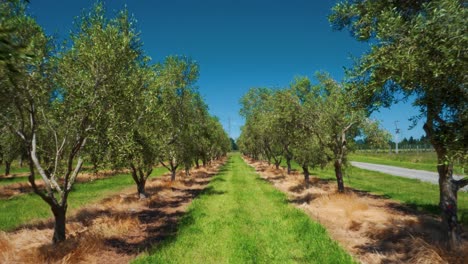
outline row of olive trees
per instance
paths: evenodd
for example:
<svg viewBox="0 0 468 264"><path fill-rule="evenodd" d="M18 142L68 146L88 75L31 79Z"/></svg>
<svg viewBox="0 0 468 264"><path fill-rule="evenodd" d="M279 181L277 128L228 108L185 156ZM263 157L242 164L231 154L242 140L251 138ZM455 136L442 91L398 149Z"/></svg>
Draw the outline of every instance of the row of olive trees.
<svg viewBox="0 0 468 264"><path fill-rule="evenodd" d="M343 173L343 167L346 162L347 153L352 142L359 135L363 136L365 141L374 145L386 145L390 137L389 133L380 129L378 123L368 120L366 110L354 102L344 85L336 82L325 74L317 74L319 85L312 85L307 77L296 78L288 89L275 90L266 88L253 88L241 100L242 107L241 114L247 119L238 142L242 152L256 159L263 158L274 163L277 169L284 158L287 165L288 173L291 173L291 161L296 161L303 169L306 185L309 185L309 168L322 167L330 163L334 166L339 192L344 192Z"/></svg>
<svg viewBox="0 0 468 264"><path fill-rule="evenodd" d="M17 137L28 156L30 173L29 181L34 191L50 206L55 218L53 243L66 240L65 227L68 197L85 161L98 165L111 163L114 167L129 167L141 198L145 196L145 184L154 167L158 162L171 169L173 181L176 171L182 164L187 170L200 159L205 163L226 154L230 147L230 142L218 120L210 116L206 106L194 87L199 73L197 64L190 59L172 56L161 63L152 66L149 59L144 53L139 35L135 28L135 22L125 9L111 19L107 18L102 4L98 4L88 13L80 18L67 43L59 50L54 50L51 40L33 18L26 14L24 4L19 1L1 1L0 6L1 14L0 23L2 28L14 27L7 37L16 45L23 47L25 56L8 56L0 61L0 122L2 126L2 139L8 131ZM35 177L37 172L43 182L43 188L36 184ZM7 140L13 141L9 135Z"/></svg>
<svg viewBox="0 0 468 264"><path fill-rule="evenodd" d="M413 105L419 108L421 114L413 119L423 121L423 128L438 157L437 170L439 175L440 205L443 226L446 231L448 244L452 248L457 248L461 244L460 229L457 213L457 192L468 184L468 179L457 180L453 179L453 165L456 160L466 161L468 154L468 94L467 85L468 53L467 21L468 17L466 1L458 0L443 0L397 1L377 0L373 1L355 0L338 3L329 18L334 27L340 30L347 28L356 39L364 41L372 40L372 48L357 61L355 67L349 71L349 82L353 83L364 102L371 108L389 105L399 97L412 100Z"/></svg>

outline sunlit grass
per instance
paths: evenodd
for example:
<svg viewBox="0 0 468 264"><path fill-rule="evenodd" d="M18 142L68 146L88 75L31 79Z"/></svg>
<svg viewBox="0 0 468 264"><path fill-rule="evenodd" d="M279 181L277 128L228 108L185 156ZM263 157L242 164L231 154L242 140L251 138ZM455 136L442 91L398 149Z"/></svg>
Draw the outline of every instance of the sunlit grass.
<svg viewBox="0 0 468 264"><path fill-rule="evenodd" d="M285 195L260 178L253 169L243 162L239 154L235 153L214 179L203 194L194 201L189 210L182 220L177 235L151 251L148 255L137 259L135 263L352 263L351 257L333 241L329 238L325 229L317 223L313 222L308 216L288 203Z"/></svg>

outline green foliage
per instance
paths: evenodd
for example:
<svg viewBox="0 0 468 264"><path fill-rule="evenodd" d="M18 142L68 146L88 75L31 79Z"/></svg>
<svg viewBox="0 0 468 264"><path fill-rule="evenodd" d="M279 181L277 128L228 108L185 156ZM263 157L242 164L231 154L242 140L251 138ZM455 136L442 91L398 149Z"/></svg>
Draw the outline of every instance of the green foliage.
<svg viewBox="0 0 468 264"><path fill-rule="evenodd" d="M22 154L23 149L23 143L17 136L6 129L2 129L4 131L0 130L0 160L6 163L11 163Z"/></svg>
<svg viewBox="0 0 468 264"><path fill-rule="evenodd" d="M265 158L269 160L274 160L275 164L280 164L283 155L289 163L293 159L305 168L312 167L322 167L331 161L341 164L346 162L347 151L351 142L361 133L369 144L376 145L385 145L389 138L389 133L381 130L378 123L372 122L366 118L366 109L355 103L346 86L336 82L326 74L317 74L318 84L313 86L307 77L296 77L289 89L279 90L273 90L265 88L255 88L248 91L241 100L242 108L240 113L246 117L246 122L239 140L239 145L242 152L255 158Z"/></svg>
<svg viewBox="0 0 468 264"><path fill-rule="evenodd" d="M9 30L6 37L15 41L15 45L25 48L20 54L34 54L30 57L9 53L8 58L0 58L0 122L22 141L30 159L30 182L35 192L57 212L64 215L68 205L68 196L85 160L89 159L96 170L105 163L110 163L115 167L130 167L139 192L144 192L144 184L158 161L170 161L173 173L182 162L187 168L203 154L207 160L224 155L229 149L229 140L218 121L210 117L206 106L193 86L199 75L197 63L183 57L170 56L161 64L151 66L142 49L142 43L135 28L135 20L123 9L113 18L108 18L102 3L96 3L92 9L77 20L76 27L71 33L68 41L58 52L53 50L49 39L35 20L26 14L25 6L16 1L7 2L1 1L0 38L4 38L2 29L14 26L14 30ZM65 240L65 227L61 224L61 231L55 228L54 242ZM201 136L206 133L212 138L203 144L210 146L203 148L193 139ZM2 139L3 153L10 153L6 139ZM35 184L35 172L41 176L43 187ZM208 133L200 124L211 123Z"/></svg>
<svg viewBox="0 0 468 264"><path fill-rule="evenodd" d="M440 149L441 159L451 161L456 158L465 156L468 148L466 140L468 133L468 114L465 70L468 66L465 49L468 43L466 19L468 15L463 1L451 0L439 0L435 1L414 1L413 5L406 1L363 1L347 2L336 5L330 19L340 29L346 27L360 39L374 38L377 42L368 53L361 58L353 71L350 70L351 80L369 104L388 105L394 99L394 95L399 92L416 99L413 104L421 109L421 115L417 118L425 118L425 131L435 148Z"/></svg>
<svg viewBox="0 0 468 264"><path fill-rule="evenodd" d="M402 94L407 98L414 98L413 105L419 107L421 114L412 120L424 119L423 127L438 156L437 164L439 175L440 203L444 227L447 231L447 240L451 248L457 247L461 244L460 230L457 220L457 191L468 184L468 179L458 180L452 179L454 160L466 160L468 156L468 107L467 78L466 71L468 64L466 49L468 45L467 22L468 15L465 1L455 0L409 1L387 1L383 0L371 1L360 0L336 4L330 19L339 29L346 27L359 39L374 39L374 44L369 52L363 56L349 73L351 86L355 93L361 94L362 101L371 108L390 104L397 94Z"/></svg>

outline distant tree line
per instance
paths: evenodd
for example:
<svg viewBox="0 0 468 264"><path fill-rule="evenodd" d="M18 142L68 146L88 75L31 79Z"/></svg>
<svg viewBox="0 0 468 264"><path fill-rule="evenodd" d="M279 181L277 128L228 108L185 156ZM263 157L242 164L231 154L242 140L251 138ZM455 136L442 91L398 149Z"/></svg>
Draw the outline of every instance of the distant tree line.
<svg viewBox="0 0 468 264"><path fill-rule="evenodd" d="M404 137L398 144L398 149L411 150L434 150L428 138L423 134L419 139L415 139L415 138L411 136L408 138ZM376 148L368 143L365 139L356 139L356 148L359 150L375 150ZM396 146L395 142L389 139L388 143L387 148L383 148L377 149L383 151L394 150Z"/></svg>

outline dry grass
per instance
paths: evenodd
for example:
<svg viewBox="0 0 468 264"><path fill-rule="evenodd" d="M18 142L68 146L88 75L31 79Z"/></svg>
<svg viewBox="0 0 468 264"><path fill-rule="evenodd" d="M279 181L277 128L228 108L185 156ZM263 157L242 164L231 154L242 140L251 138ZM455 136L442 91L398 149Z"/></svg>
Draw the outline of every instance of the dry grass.
<svg viewBox="0 0 468 264"><path fill-rule="evenodd" d="M9 240L8 237L5 232L0 231L0 263L5 263L9 262L9 258L8 253L9 251L10 253L13 248L13 246Z"/></svg>
<svg viewBox="0 0 468 264"><path fill-rule="evenodd" d="M104 199L98 203L70 212L67 223L67 240L63 243L55 245L50 244L53 231L52 220L36 221L14 232L0 232L0 263L127 263L138 254L151 246L156 242L161 242L174 227L178 220L197 193L201 191L208 183L211 177L226 160L214 162L211 167L193 170L190 177L178 177L176 181L172 182L169 174L147 182L147 190L151 195L149 199L140 200L135 193L135 187L131 187L119 194Z"/></svg>
<svg viewBox="0 0 468 264"><path fill-rule="evenodd" d="M87 232L79 235L81 236L70 237L64 242L58 245L52 245L50 244L41 246L32 252L28 252L23 259L30 263L36 262L37 263L80 263L85 262L90 255L93 255L104 249L104 238L99 234L91 232Z"/></svg>
<svg viewBox="0 0 468 264"><path fill-rule="evenodd" d="M290 201L303 210L309 215L326 227L331 236L336 240L362 263L412 263L416 264L429 263L467 263L468 255L468 241L456 252L447 251L445 247L439 244L443 236L443 232L440 228L439 219L432 216L415 212L401 204L394 201L348 189L346 193L342 194L337 193L336 183L332 182L328 183L313 177L311 179L310 188L306 189L302 176L297 173L287 175L284 169L276 170L267 164L260 162L254 162L250 160L250 165L254 166L264 179L272 183L277 188L287 194Z"/></svg>
<svg viewBox="0 0 468 264"><path fill-rule="evenodd" d="M90 229L95 233L100 235L106 238L125 236L135 229L140 227L140 222L138 218L134 216L128 215L129 216L108 217L108 216L95 219L92 224Z"/></svg>

